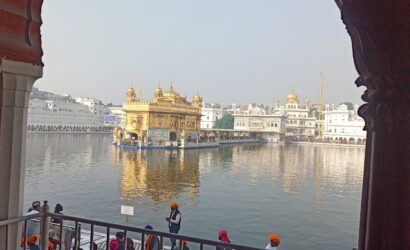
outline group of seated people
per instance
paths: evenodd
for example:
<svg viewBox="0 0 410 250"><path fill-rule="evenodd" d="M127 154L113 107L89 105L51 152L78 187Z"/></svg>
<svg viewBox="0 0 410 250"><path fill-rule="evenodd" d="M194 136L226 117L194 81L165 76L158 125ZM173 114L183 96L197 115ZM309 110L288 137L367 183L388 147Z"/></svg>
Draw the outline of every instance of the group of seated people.
<svg viewBox="0 0 410 250"><path fill-rule="evenodd" d="M133 240L130 238L125 239L124 233L120 231L116 233L115 239L112 239L109 243L109 249L112 250L136 250ZM152 234L147 234L147 240L146 240L144 249L149 250L159 250L161 249L159 237ZM181 241L182 249L180 249L178 245L173 248L172 250L189 250L188 243L187 241ZM153 227L150 225L146 225L145 228L147 230L153 230Z"/></svg>
<svg viewBox="0 0 410 250"><path fill-rule="evenodd" d="M28 221L27 226L26 237L23 236L21 240L21 247L24 247L24 241L27 248L26 250L40 250L39 246L40 236L40 224L38 221L34 221L30 220L32 221ZM60 240L61 236L57 237L55 230L51 229L50 228L48 238L48 249L53 250L57 249L61 242ZM31 215L38 214L41 210L41 205L39 201L34 201L26 214L27 215ZM54 213L61 214L63 210L63 206L61 204L57 204L54 209ZM50 221L53 223L60 223L60 218L54 218ZM24 231L23 234L24 236Z"/></svg>
<svg viewBox="0 0 410 250"><path fill-rule="evenodd" d="M116 238L110 241L109 246L109 250L135 250L134 242L130 237L125 241L123 232L116 232ZM160 241L159 237L152 234L147 234L148 237L145 243L145 248L143 249L150 250L161 250ZM277 234L270 234L269 237L269 243L265 249L276 250L280 243L280 236ZM218 236L219 241L225 243L231 243L226 230L220 230ZM188 242L184 240L170 250L191 250L188 246ZM153 226L148 225L144 227L147 230L153 230ZM216 250L222 250L222 247L216 247ZM225 250L230 250L232 249L225 248ZM127 242L127 244L124 243ZM94 249L97 250L97 248Z"/></svg>

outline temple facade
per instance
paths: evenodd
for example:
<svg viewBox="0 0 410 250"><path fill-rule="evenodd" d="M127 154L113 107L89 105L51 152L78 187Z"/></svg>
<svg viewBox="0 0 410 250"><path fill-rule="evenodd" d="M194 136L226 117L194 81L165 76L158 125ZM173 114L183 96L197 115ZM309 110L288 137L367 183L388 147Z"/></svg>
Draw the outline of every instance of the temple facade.
<svg viewBox="0 0 410 250"><path fill-rule="evenodd" d="M125 114L125 127L123 132L122 130L124 140L126 140L132 145L151 145L178 146L183 141L197 141L199 138L199 134L201 119L201 114L202 98L197 95L192 98L192 102L189 102L186 97L179 94L175 91L171 83L169 90L164 92L159 86L155 91L152 101L144 101L137 97L134 88L129 89L126 96L126 101L123 107Z"/></svg>

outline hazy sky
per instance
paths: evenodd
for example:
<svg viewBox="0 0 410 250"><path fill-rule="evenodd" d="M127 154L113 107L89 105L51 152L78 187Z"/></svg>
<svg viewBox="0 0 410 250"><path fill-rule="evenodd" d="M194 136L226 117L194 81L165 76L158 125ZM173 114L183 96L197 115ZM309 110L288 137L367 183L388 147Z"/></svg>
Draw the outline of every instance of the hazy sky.
<svg viewBox="0 0 410 250"><path fill-rule="evenodd" d="M363 89L357 89L353 82L357 76L353 63L350 39L340 18L339 10L332 0L196 0L75 0L65 1L49 0L44 2L42 33L45 65L44 76L34 85L41 89L63 94L95 97L107 102L121 103L132 80L135 89L142 88L142 98L150 98L159 81L163 89L168 89L170 80L174 82L174 87L182 94L190 97L198 92L208 102L238 103L243 104L253 102L271 104L277 99L283 101L289 91L293 88L302 100L309 99L318 103L320 71L327 77L326 102L337 103L348 100L358 104Z"/></svg>

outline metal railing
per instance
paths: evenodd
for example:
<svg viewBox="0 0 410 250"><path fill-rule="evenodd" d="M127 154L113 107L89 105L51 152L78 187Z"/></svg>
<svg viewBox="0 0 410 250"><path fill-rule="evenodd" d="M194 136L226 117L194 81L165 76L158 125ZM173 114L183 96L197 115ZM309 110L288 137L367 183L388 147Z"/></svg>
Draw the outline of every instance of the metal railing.
<svg viewBox="0 0 410 250"><path fill-rule="evenodd" d="M8 219L9 220L0 221L0 228L5 228L6 230L6 235L5 239L6 239L5 245L7 250L8 248L9 243L7 242L9 230L9 226L12 225L16 224L23 223L23 230L22 235L26 237L22 237L23 242L22 243L22 244L24 248L22 249L27 249L27 233L28 221L39 218L43 217L44 213L36 213L38 214L29 215L16 218Z"/></svg>
<svg viewBox="0 0 410 250"><path fill-rule="evenodd" d="M237 250L260 250L261 248L250 247L246 246L209 240L193 237L145 229L126 225L112 223L60 214L50 213L47 201L44 201L44 205L42 207L42 212L37 214L10 219L4 221L0 221L0 227L6 227L6 232L9 226L13 224L24 223L23 228L23 232L22 243L23 249L27 249L27 227L28 221L35 219L39 219L40 227L40 250L48 250L49 230L51 218L57 218L61 221L55 225L59 226L59 234L61 239L63 234L63 228L68 226L67 224L74 224L74 226L69 226L69 227L73 229L74 235L73 239L74 243L72 249L76 250L80 249L82 228L87 227L89 228L89 242L87 242L90 250L95 250L94 245L94 238L95 234L101 235L101 232L96 232L96 227L100 227L105 228L104 232L106 235L104 249L109 250L109 244L113 237L110 234L114 229L118 231L123 232L125 249L127 249L128 239L131 234L139 234L140 240L139 246L135 249L145 250L146 236L153 235L159 238L159 249L170 249L164 246L164 239L169 239L173 238L178 240L179 249L183 250L183 242L185 241L189 242L189 247L196 246L201 250L211 247L215 248L217 247L222 250L234 249ZM62 241L60 240L56 249L62 250L63 246ZM6 242L6 250L8 248Z"/></svg>

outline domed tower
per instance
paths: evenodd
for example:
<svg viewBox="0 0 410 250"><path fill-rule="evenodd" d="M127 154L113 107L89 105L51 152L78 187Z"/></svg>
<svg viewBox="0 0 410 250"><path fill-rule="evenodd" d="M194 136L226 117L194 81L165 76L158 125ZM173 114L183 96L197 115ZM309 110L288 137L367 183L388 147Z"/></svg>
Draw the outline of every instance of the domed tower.
<svg viewBox="0 0 410 250"><path fill-rule="evenodd" d="M289 109L297 109L299 104L299 100L297 95L296 94L293 89L291 91L286 98L286 108Z"/></svg>
<svg viewBox="0 0 410 250"><path fill-rule="evenodd" d="M175 102L177 101L177 96L179 96L179 95L175 90L173 87L173 83L171 82L170 84L170 88L164 93L164 97L166 97L166 98Z"/></svg>
<svg viewBox="0 0 410 250"><path fill-rule="evenodd" d="M160 86L158 86L155 91L154 96L155 100L157 100L163 97L163 92Z"/></svg>
<svg viewBox="0 0 410 250"><path fill-rule="evenodd" d="M131 86L128 90L126 96L126 101L129 102L133 101L134 100L136 96L134 88Z"/></svg>
<svg viewBox="0 0 410 250"><path fill-rule="evenodd" d="M202 107L202 97L197 94L198 95L193 96L192 100L192 104L195 106Z"/></svg>

